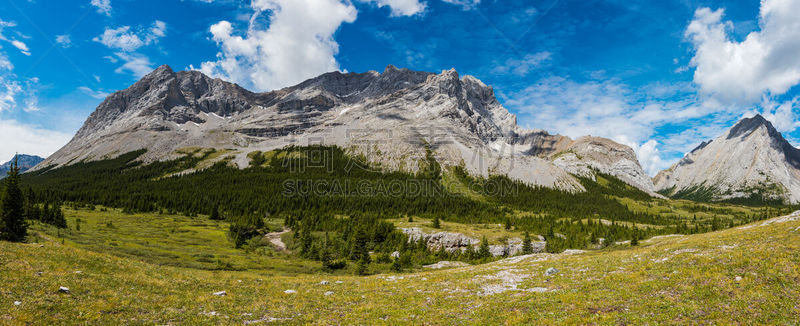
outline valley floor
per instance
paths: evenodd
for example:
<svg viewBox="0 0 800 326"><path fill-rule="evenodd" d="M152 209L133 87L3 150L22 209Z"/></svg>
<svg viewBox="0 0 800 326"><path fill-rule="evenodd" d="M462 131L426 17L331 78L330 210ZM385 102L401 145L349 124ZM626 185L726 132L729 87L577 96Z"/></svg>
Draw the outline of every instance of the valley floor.
<svg viewBox="0 0 800 326"><path fill-rule="evenodd" d="M183 325L236 324L541 324L797 324L800 320L800 215L792 215L716 232L686 236L663 236L648 240L636 248L582 252L574 251L559 255L539 254L515 257L488 264L445 270L361 277L320 275L272 276L256 271L213 271L161 265L86 250L48 237L39 243L20 244L0 242L0 324L19 325L29 324L50 325L75 324L107 325L126 324L179 324ZM61 286L69 288L68 294L58 292ZM225 290L224 297L213 294Z"/></svg>

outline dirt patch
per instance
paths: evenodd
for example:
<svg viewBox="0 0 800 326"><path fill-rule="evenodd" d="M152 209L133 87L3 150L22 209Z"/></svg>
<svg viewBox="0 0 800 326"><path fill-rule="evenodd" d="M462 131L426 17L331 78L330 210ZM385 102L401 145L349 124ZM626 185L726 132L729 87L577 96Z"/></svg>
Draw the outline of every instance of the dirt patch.
<svg viewBox="0 0 800 326"><path fill-rule="evenodd" d="M290 232L291 230L285 227L282 231L269 233L264 236L274 247L280 251L284 251L286 250L286 246L284 242L282 241L281 236L286 233Z"/></svg>

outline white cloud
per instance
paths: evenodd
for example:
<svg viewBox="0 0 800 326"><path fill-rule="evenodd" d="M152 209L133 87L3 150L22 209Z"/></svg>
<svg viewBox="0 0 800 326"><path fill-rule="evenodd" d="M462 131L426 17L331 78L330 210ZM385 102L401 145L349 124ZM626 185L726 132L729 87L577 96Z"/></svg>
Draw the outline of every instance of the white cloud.
<svg viewBox="0 0 800 326"><path fill-rule="evenodd" d="M39 87L39 79L35 77L27 79L21 79L9 70L5 72L0 72L0 112L14 109L19 107L26 112L30 112L39 111L37 91ZM0 57L3 55L0 52Z"/></svg>
<svg viewBox="0 0 800 326"><path fill-rule="evenodd" d="M0 52L0 70L13 70L14 66L13 65L9 60L8 58L4 53Z"/></svg>
<svg viewBox="0 0 800 326"><path fill-rule="evenodd" d="M132 73L135 77L140 78L147 74L153 70L153 63L151 63L148 57L140 54L134 53L118 52L114 54L125 63L114 71L121 74L121 73L128 72Z"/></svg>
<svg viewBox="0 0 800 326"><path fill-rule="evenodd" d="M71 38L69 34L65 34L63 35L57 35L55 40L57 44L64 48L69 48L72 44Z"/></svg>
<svg viewBox="0 0 800 326"><path fill-rule="evenodd" d="M90 4L95 7L98 13L110 16L112 11L111 2L110 0L91 0Z"/></svg>
<svg viewBox="0 0 800 326"><path fill-rule="evenodd" d="M140 27L136 30L132 30L130 26L122 26L115 29L107 28L102 35L93 38L93 41L101 43L106 46L113 49L118 49L127 52L132 52L144 46L157 42L159 38L165 36L166 26L164 22L156 20L150 28L145 29Z"/></svg>
<svg viewBox="0 0 800 326"><path fill-rule="evenodd" d="M165 36L167 27L164 22L156 20L151 26L146 28L140 27L133 29L129 26L123 26L115 29L107 28L102 35L94 38L93 40L102 44L111 49L119 50L112 56L105 56L103 57L113 64L121 60L124 64L115 70L116 73L123 73L128 72L137 77L141 77L152 71L153 65L148 57L140 53L134 52L145 46L156 43L161 38Z"/></svg>
<svg viewBox="0 0 800 326"><path fill-rule="evenodd" d="M540 67L551 57L551 53L545 51L533 54L527 54L523 59L508 59L504 64L496 66L491 72L495 74L506 74L511 73L520 76L525 76L531 71Z"/></svg>
<svg viewBox="0 0 800 326"><path fill-rule="evenodd" d="M358 0L362 2L373 3L380 7L386 6L390 7L392 16L411 16L422 13L424 12L427 6L425 2L421 2L418 0Z"/></svg>
<svg viewBox="0 0 800 326"><path fill-rule="evenodd" d="M355 21L357 14L356 9L349 1L345 3L335 0L255 0L250 4L255 13L250 17L247 30L243 35L235 35L234 27L229 21L221 21L211 26L210 31L213 39L221 48L216 60L201 63L200 70L204 73L229 80L258 91L271 90L291 85L326 72L339 70L339 65L335 57L338 52L338 45L333 36L342 23L349 23ZM269 21L265 28L263 21Z"/></svg>
<svg viewBox="0 0 800 326"><path fill-rule="evenodd" d="M17 40L13 40L12 39L11 44L19 50L20 50L20 52L27 56L30 56L31 54L28 47L24 42Z"/></svg>
<svg viewBox="0 0 800 326"><path fill-rule="evenodd" d="M474 9L476 7L480 4L481 0L442 0L443 2L461 6L466 10Z"/></svg>
<svg viewBox="0 0 800 326"><path fill-rule="evenodd" d="M800 49L800 38L797 34L800 29L800 20L797 15L800 10L800 0L762 0L759 18L760 30L749 33L740 43L732 38L733 22L723 21L724 9L712 10L705 7L697 10L693 19L686 30L685 35L694 46L695 52L690 65L695 68L694 81L699 85L702 92L727 103L735 103L745 105L755 103L766 93L773 96L783 94L793 86L800 82L800 60L797 60Z"/></svg>
<svg viewBox="0 0 800 326"><path fill-rule="evenodd" d="M797 129L800 125L797 114L794 113L795 109L800 109L800 98L796 97L794 99L786 101L782 103L778 103L769 99L764 99L761 105L761 113L763 117L770 121L779 132L791 132ZM745 115L751 116L754 114L747 113Z"/></svg>
<svg viewBox="0 0 800 326"><path fill-rule="evenodd" d="M22 87L18 82L14 80L10 80L5 76L0 75L0 112L12 109L16 107L17 103L16 96L22 92Z"/></svg>
<svg viewBox="0 0 800 326"><path fill-rule="evenodd" d="M78 87L78 90L87 95L93 98L98 99L105 99L109 94L110 93L99 90L94 90L90 88L85 86L80 86L82 87Z"/></svg>
<svg viewBox="0 0 800 326"><path fill-rule="evenodd" d="M669 163L662 160L660 152L657 148L658 142L652 139L647 141L639 146L634 145L633 147L638 157L640 163L644 171L649 175L654 176L660 171L669 167Z"/></svg>
<svg viewBox="0 0 800 326"><path fill-rule="evenodd" d="M11 43L11 45L18 49L22 53L27 56L31 55L30 51L27 45L23 42L16 39L11 38L11 39L3 35L3 30L8 27L12 28L18 25L14 22L4 21L0 19L0 41L5 41Z"/></svg>
<svg viewBox="0 0 800 326"><path fill-rule="evenodd" d="M9 141L0 142L0 158L11 158L17 152L26 154L37 155L45 157L49 156L68 142L72 136L71 134L48 130L35 126L22 124L15 120L6 120L0 119L0 139L13 140Z"/></svg>
<svg viewBox="0 0 800 326"><path fill-rule="evenodd" d="M656 128L669 124L678 123L686 125L693 119L715 112L720 109L709 104L697 104L694 98L679 101L673 100L677 96L685 96L693 91L682 84L670 85L653 84L634 89L613 79L580 82L560 77L547 77L521 91L504 95L506 105L518 113L520 124L527 128L538 128L575 138L587 135L605 137L630 147L636 152L645 171L651 175L666 167L673 161L676 153L681 154L688 151L687 146L693 145L682 142L659 142L653 139ZM705 138L695 137L696 144ZM665 159L665 155L669 155L670 159Z"/></svg>

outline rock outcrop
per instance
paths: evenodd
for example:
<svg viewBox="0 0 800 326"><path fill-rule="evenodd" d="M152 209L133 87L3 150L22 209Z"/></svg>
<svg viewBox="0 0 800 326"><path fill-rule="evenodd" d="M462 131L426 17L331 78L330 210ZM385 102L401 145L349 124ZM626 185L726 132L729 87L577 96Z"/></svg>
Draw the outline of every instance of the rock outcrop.
<svg viewBox="0 0 800 326"><path fill-rule="evenodd" d="M176 158L180 149L192 147L229 149L240 167L248 166L247 154L254 151L266 151L290 145L324 144L343 147L353 154L360 154L383 169L416 172L429 147L439 163L446 166L462 165L474 175L504 174L527 183L572 191L582 191L583 187L572 174L591 176L595 170L613 175L647 192L653 192L652 183L642 170L631 149L606 139L589 137L576 140L538 130L525 130L516 125L516 116L507 111L497 100L493 89L472 76L461 76L453 69L438 74L413 71L389 66L382 72L350 73L330 72L291 87L264 93L253 93L234 84L208 77L197 71L174 72L169 66L161 66L127 89L111 94L98 107L68 144L35 168L56 167L83 161L107 159L134 150L147 149L141 160L148 162Z"/></svg>
<svg viewBox="0 0 800 326"><path fill-rule="evenodd" d="M687 198L714 200L722 200L736 198L746 198L754 195L767 199L779 199L791 203L800 203L800 150L794 147L761 115L741 120L727 132L712 141L702 143L669 169L660 172L654 179L655 186L662 194Z"/></svg>
<svg viewBox="0 0 800 326"><path fill-rule="evenodd" d="M460 233L450 232L425 233L421 228L412 227L414 228L401 228L401 231L408 236L410 242L415 242L423 241L428 249L433 251L437 251L443 248L450 253L459 251L463 252L467 250L476 250L480 244L480 240L472 238ZM505 256L513 256L522 253L523 240L518 238L507 239L505 244L489 246L489 251L494 257ZM543 241L532 241L533 253L539 253L544 252L546 243Z"/></svg>

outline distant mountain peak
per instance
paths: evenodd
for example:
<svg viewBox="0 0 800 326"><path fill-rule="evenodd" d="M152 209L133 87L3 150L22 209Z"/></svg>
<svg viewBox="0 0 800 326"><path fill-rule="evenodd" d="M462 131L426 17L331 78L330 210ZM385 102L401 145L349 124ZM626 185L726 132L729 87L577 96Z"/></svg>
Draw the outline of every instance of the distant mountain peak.
<svg viewBox="0 0 800 326"><path fill-rule="evenodd" d="M800 150L792 146L770 122L760 114L742 119L722 135L711 141L703 142L670 168L659 173L654 180L656 189L695 200L690 196L699 196L717 200L747 197L756 194L764 198L781 199L794 203L800 202Z"/></svg>
<svg viewBox="0 0 800 326"><path fill-rule="evenodd" d="M13 162L16 160L22 173L32 168L44 160L44 158L34 155L21 154L17 154L8 161L0 166L0 179L4 178L9 170Z"/></svg>

